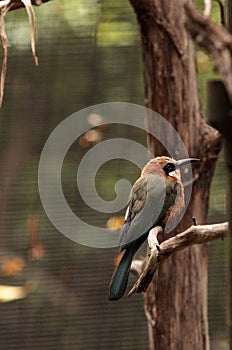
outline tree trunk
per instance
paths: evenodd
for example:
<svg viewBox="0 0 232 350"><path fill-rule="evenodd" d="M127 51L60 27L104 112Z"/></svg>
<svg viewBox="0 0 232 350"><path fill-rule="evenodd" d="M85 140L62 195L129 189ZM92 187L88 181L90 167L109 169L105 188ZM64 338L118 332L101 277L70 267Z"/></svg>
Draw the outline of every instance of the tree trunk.
<svg viewBox="0 0 232 350"><path fill-rule="evenodd" d="M181 223L173 234L184 230L192 224L192 219L194 215L198 224L205 224L207 220L209 189L220 145L217 132L205 123L202 115L198 92L196 61L194 44L185 27L185 12L182 0L130 0L136 12L141 32L144 70L145 98L146 106L156 111L169 121L177 131L184 142L191 157L196 157L201 159L200 165L193 177L197 181L194 181L191 202ZM150 349L160 350L193 349L209 349L208 325L207 316L207 245L197 245L177 253L168 259L159 269L145 295L145 310L148 317ZM149 136L148 143L151 151L158 156L168 153L157 141ZM152 131L156 126L151 123L150 127Z"/></svg>

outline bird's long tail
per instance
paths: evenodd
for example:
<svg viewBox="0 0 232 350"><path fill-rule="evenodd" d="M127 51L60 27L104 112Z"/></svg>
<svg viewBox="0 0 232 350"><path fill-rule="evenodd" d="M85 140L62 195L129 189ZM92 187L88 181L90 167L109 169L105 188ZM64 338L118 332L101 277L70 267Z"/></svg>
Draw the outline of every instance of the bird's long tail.
<svg viewBox="0 0 232 350"><path fill-rule="evenodd" d="M137 249L137 246L136 248L132 246L130 247L125 249L123 253L122 257L119 263L116 267L113 274L110 285L109 298L109 300L113 300L115 301L119 299L123 296L124 293L126 288L129 275L130 268L133 257Z"/></svg>

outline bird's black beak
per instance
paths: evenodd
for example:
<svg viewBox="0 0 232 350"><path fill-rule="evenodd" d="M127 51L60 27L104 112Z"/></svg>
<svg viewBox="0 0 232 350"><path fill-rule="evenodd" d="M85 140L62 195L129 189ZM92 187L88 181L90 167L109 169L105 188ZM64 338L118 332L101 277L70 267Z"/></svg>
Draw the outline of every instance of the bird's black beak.
<svg viewBox="0 0 232 350"><path fill-rule="evenodd" d="M192 158L188 158L186 159L182 159L177 161L175 165L176 165L176 169L178 169L185 165L195 161L200 161L200 159Z"/></svg>

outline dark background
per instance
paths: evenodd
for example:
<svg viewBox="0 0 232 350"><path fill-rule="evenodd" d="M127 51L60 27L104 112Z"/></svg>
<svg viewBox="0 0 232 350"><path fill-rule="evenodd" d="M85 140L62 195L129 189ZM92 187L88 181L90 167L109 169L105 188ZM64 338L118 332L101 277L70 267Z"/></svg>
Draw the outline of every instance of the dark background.
<svg viewBox="0 0 232 350"><path fill-rule="evenodd" d="M57 232L47 218L40 202L37 186L37 171L40 154L47 138L55 127L69 115L83 108L99 103L119 101L144 104L139 34L135 16L128 1L85 0L79 1L50 1L36 10L37 34L37 51L40 64L38 68L34 67L30 49L28 18L24 9L7 14L6 27L9 43L8 66L4 100L0 115L0 167L1 200L0 219L0 334L0 349L148 349L146 320L143 309L143 298L140 294L113 304L108 301L108 286L117 249L96 249L78 245ZM209 323L212 349L218 350L227 349L226 314L226 268L225 241L209 243ZM88 140L88 135L84 135L72 147L65 161L62 175L65 194L72 209L86 220L103 227L110 217L90 210L81 200L76 187L76 171L81 158L98 140ZM113 183L123 176L132 182L139 176L139 170L128 161L114 160L104 165L98 176L97 187L103 198L112 199L114 195ZM224 159L220 155L211 191L209 222L220 222L226 219L226 181ZM108 127L96 130L101 140L117 137L129 137L146 145L146 135L133 127ZM214 75L209 57L198 50L199 78L203 99L205 79ZM19 286L24 297L19 300L14 293L6 299L4 292L6 286ZM132 275L130 285L135 280ZM214 8L215 19L217 14Z"/></svg>

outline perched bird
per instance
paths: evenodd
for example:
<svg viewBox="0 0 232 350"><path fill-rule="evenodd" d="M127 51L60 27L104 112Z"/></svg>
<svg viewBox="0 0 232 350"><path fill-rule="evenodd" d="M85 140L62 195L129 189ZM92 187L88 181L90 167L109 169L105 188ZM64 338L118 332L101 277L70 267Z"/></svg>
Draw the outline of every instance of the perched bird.
<svg viewBox="0 0 232 350"><path fill-rule="evenodd" d="M120 241L120 251L122 255L120 260L114 271L110 285L109 300L119 300L123 295L127 285L131 263L134 255L139 248L146 239L151 228L155 226L164 226L169 218L174 218L178 216L184 207L184 193L183 186L180 175L180 167L198 159L193 158L183 159L177 161L169 157L161 156L163 157L157 157L149 161L142 170L140 178L134 184L130 194L128 207L126 211L124 224L122 230Z"/></svg>

